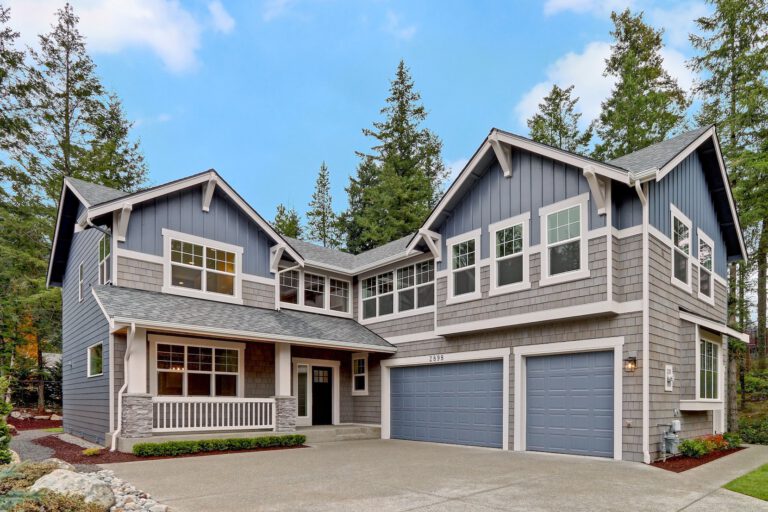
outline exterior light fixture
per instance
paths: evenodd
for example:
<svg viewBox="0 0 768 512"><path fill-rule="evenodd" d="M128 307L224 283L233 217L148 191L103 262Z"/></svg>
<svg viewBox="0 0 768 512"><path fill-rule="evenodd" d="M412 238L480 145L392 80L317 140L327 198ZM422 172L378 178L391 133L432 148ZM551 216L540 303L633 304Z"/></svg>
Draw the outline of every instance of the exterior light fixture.
<svg viewBox="0 0 768 512"><path fill-rule="evenodd" d="M636 371L637 367L637 357L633 355L631 355L624 360L624 370L627 372L632 372Z"/></svg>

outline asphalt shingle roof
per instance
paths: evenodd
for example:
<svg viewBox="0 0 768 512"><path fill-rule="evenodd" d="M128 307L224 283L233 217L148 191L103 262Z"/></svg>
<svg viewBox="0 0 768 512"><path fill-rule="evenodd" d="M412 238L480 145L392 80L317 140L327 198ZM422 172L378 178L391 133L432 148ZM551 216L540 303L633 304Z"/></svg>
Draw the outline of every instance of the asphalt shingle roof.
<svg viewBox="0 0 768 512"><path fill-rule="evenodd" d="M632 172L638 172L654 168L660 169L682 151L692 143L702 134L711 128L706 126L691 131L685 132L679 135L607 162L609 164L620 167Z"/></svg>
<svg viewBox="0 0 768 512"><path fill-rule="evenodd" d="M353 272L371 265L405 253L407 246L413 235L409 235L357 255L353 255L343 251L319 246L312 243L288 237L284 237L294 249L310 264L330 265L342 268L348 271Z"/></svg>
<svg viewBox="0 0 768 512"><path fill-rule="evenodd" d="M216 329L235 330L253 334L259 337L279 336L283 339L310 340L321 342L342 343L360 347L361 349L394 351L393 345L363 326L350 319L285 309L273 310L174 295L106 285L98 285L93 288L100 303L110 318L184 325L205 329Z"/></svg>
<svg viewBox="0 0 768 512"><path fill-rule="evenodd" d="M93 206L105 202L129 195L129 193L101 185L70 177L66 178L69 183L89 204L88 206Z"/></svg>

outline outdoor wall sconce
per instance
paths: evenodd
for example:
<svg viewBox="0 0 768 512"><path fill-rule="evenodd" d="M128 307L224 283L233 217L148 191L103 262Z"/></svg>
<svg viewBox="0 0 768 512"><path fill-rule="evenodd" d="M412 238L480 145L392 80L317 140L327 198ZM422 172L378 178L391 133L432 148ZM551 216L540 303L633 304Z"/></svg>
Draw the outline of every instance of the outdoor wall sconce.
<svg viewBox="0 0 768 512"><path fill-rule="evenodd" d="M636 371L637 367L637 357L634 355L629 355L624 361L624 370L627 372L632 372Z"/></svg>

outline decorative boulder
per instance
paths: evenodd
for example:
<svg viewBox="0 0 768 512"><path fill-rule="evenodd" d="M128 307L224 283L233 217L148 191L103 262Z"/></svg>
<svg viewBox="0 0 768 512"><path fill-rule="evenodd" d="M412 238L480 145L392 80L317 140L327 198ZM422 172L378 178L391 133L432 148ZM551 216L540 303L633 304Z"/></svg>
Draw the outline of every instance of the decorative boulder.
<svg viewBox="0 0 768 512"><path fill-rule="evenodd" d="M62 416L59 415L54 413L50 416L50 420L55 421L60 421L63 419Z"/></svg>
<svg viewBox="0 0 768 512"><path fill-rule="evenodd" d="M93 477L64 469L57 469L37 480L30 488L30 492L38 492L43 490L47 490L64 494L75 494L83 496L84 500L89 503L94 503L103 507L106 511L115 504L115 498L113 492L109 486Z"/></svg>
<svg viewBox="0 0 768 512"><path fill-rule="evenodd" d="M9 423L7 425L9 429L10 434L13 435L17 435L18 433L17 429L14 425Z"/></svg>
<svg viewBox="0 0 768 512"><path fill-rule="evenodd" d="M49 420L50 418L50 416L46 415L37 415L33 417L33 419L38 420Z"/></svg>
<svg viewBox="0 0 768 512"><path fill-rule="evenodd" d="M55 465L58 469L62 469L72 471L77 471L73 465L66 462L60 459L56 458L49 458L42 461L42 463L47 464Z"/></svg>
<svg viewBox="0 0 768 512"><path fill-rule="evenodd" d="M15 411L15 410L10 413L11 418L20 419L22 415L23 414L19 411Z"/></svg>

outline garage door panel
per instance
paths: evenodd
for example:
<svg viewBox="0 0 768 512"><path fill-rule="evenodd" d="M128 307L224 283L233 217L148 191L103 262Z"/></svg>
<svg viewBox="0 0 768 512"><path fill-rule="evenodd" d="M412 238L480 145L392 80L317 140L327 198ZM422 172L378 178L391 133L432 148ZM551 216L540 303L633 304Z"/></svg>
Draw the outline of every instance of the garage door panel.
<svg viewBox="0 0 768 512"><path fill-rule="evenodd" d="M395 368L390 370L391 394L391 438L483 446L502 447L502 434L503 364L500 360ZM410 382L412 387L402 386L402 382Z"/></svg>
<svg viewBox="0 0 768 512"><path fill-rule="evenodd" d="M612 351L530 357L526 361L526 445L529 450L609 457L613 455L613 377L614 368Z"/></svg>

